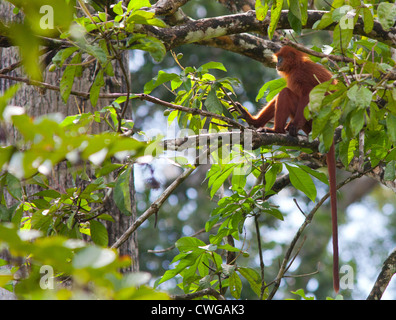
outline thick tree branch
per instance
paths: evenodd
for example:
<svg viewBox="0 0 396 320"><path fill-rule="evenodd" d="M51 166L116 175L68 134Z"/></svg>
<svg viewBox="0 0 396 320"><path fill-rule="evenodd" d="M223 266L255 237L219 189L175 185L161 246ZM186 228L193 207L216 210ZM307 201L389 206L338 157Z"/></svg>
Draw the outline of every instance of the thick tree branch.
<svg viewBox="0 0 396 320"><path fill-rule="evenodd" d="M262 63L267 67L275 68L275 63L273 57L276 52L280 50L281 44L273 41L266 40L257 36L246 33L241 34L229 35L200 41L196 44L203 45L218 48L239 54L250 58Z"/></svg>
<svg viewBox="0 0 396 320"><path fill-rule="evenodd" d="M231 35L249 32L256 32L267 36L267 31L270 21L269 16L262 21L257 21L255 11L249 11L247 12L217 17L194 20L189 20L182 24L167 28L160 28L152 26L146 26L142 25L138 31L156 37L164 42L168 50L189 43L195 43L223 36ZM387 31L384 30L379 22L375 21L373 30L368 35L364 31L364 25L363 21L360 17L354 28L354 33L360 35L369 37L385 43L396 48L396 28L391 28ZM314 11L310 10L308 13L308 19L304 28L311 29L314 23L322 18L326 11ZM288 11L282 11L278 24L278 29L290 29L290 25L288 19ZM325 29L332 30L336 24L332 24Z"/></svg>
<svg viewBox="0 0 396 320"><path fill-rule="evenodd" d="M140 25L135 31L142 32L155 37L163 41L168 51L169 50L184 44L193 43L212 46L238 53L262 62L267 66L274 66L272 60L272 56L279 48L279 44L261 39L258 37L248 34L248 32L259 33L266 36L270 20L269 16L263 21L256 20L255 11L251 10L247 12L217 17L195 20L188 17L179 8L185 4L188 0L164 0L158 2L151 8L146 9L156 12L159 15L165 15L164 19L171 26L167 28L161 28L145 25ZM354 33L359 35L366 36L385 43L396 48L396 28L391 28L387 31L384 30L379 22L375 21L373 29L369 34L365 34L363 21L360 17L354 28ZM303 28L310 29L316 21L321 19L323 15L327 11L321 11L309 10L307 23ZM63 40L52 39L48 38L41 38L45 47L58 47L61 45L71 45ZM278 29L290 29L290 24L288 20L288 11L282 11L278 24ZM0 47L7 47L12 45L8 38L7 34L0 34ZM333 30L334 24L327 27L326 30Z"/></svg>

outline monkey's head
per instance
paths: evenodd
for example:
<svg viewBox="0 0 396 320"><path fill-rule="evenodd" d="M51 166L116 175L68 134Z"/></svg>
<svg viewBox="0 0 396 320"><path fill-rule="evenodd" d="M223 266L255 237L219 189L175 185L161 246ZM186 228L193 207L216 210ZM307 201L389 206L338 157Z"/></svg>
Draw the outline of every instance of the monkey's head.
<svg viewBox="0 0 396 320"><path fill-rule="evenodd" d="M276 67L277 71L288 74L290 71L297 67L302 62L310 58L304 53L293 48L288 46L284 46L275 55L276 63Z"/></svg>

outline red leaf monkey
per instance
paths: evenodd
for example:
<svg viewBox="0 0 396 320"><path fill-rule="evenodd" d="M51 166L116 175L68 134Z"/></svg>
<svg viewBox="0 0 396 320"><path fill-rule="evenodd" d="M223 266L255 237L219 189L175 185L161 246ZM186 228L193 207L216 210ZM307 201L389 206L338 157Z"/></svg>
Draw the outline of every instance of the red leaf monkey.
<svg viewBox="0 0 396 320"><path fill-rule="evenodd" d="M310 60L306 54L288 46L284 46L275 56L277 61L277 70L279 74L287 80L287 86L256 115L252 116L245 108L238 104L238 108L232 108L232 111L239 111L248 124L260 129L260 131L280 133L284 133L288 131L290 135L295 136L300 129L307 134L311 131L312 127L311 121L307 121L304 116L304 109L307 105L309 101L309 94L312 89L320 83L330 80L333 75L321 65L317 64ZM339 288L338 247L337 218L336 195L335 162L334 143L329 150L326 156L329 174L329 179L331 203L333 243L333 283L334 289L338 294ZM270 128L264 127L268 121L274 118L274 127ZM287 121L290 116L291 121L286 125Z"/></svg>

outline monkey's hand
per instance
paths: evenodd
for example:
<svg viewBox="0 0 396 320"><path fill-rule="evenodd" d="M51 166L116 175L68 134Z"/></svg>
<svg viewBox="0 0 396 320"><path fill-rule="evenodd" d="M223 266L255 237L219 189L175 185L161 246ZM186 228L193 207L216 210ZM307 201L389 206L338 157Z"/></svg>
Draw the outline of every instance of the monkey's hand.
<svg viewBox="0 0 396 320"><path fill-rule="evenodd" d="M235 105L228 109L230 113L231 112L239 112L238 119L246 119L248 112L245 107L242 106L239 102L235 102Z"/></svg>

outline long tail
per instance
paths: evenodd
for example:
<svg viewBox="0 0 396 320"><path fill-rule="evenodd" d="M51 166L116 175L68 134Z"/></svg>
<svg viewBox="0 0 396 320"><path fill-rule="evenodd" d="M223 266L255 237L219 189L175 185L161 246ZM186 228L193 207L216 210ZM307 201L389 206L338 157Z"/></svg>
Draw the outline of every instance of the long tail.
<svg viewBox="0 0 396 320"><path fill-rule="evenodd" d="M335 156L334 143L333 143L326 156L327 165L329 174L330 196L331 205L332 227L333 252L333 286L336 293L340 292L339 291L339 264L338 241L338 234L337 211L336 186L336 170Z"/></svg>

